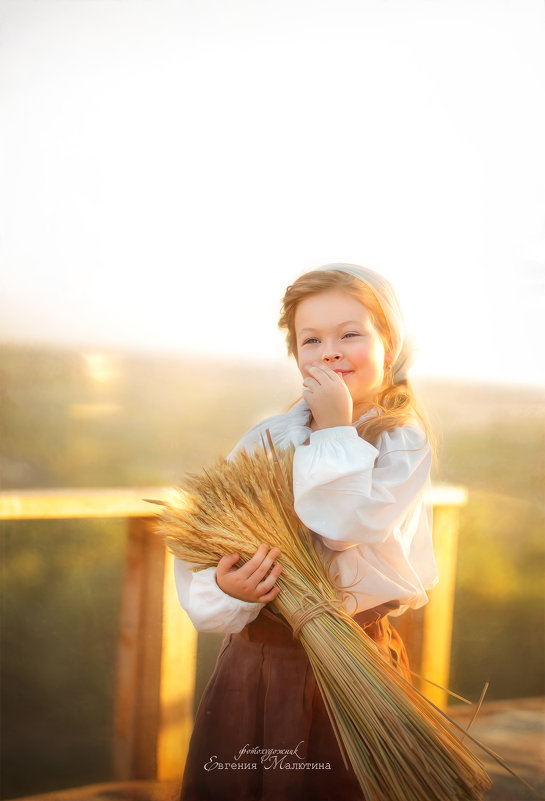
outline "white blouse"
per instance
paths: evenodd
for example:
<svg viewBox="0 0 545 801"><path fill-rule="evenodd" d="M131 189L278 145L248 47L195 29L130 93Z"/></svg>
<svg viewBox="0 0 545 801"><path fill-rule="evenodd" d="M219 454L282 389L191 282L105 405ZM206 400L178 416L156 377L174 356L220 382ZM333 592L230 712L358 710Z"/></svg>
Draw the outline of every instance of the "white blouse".
<svg viewBox="0 0 545 801"><path fill-rule="evenodd" d="M431 535L431 507L426 501L432 454L424 433L417 425L403 426L381 434L375 447L359 437L355 426L342 426L313 431L309 427L310 410L305 401L301 401L288 412L266 419L251 429L236 446L229 458L243 448L249 452L261 443L261 434L268 428L277 449L295 445L293 469L295 512L312 533L316 548L327 562L331 557L330 574L336 581L348 612L352 615L388 601L400 601L399 615L409 607L418 608L428 602L426 591L437 583L437 574ZM234 633L256 618L264 604L241 601L224 593L215 582L215 567L192 572L188 563L175 559L174 573L179 600L198 631Z"/></svg>

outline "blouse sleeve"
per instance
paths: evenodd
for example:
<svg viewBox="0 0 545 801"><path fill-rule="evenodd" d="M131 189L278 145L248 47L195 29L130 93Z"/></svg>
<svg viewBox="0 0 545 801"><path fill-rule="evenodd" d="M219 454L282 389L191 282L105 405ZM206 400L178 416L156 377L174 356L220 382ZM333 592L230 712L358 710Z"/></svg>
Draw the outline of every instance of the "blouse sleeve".
<svg viewBox="0 0 545 801"><path fill-rule="evenodd" d="M203 569L195 572L190 569L195 566L175 557L174 564L174 572L176 587L180 604L186 611L197 631L203 632L226 633L239 633L245 625L255 619L265 604L246 602L235 598L223 592L215 580L216 568L212 567Z"/></svg>
<svg viewBox="0 0 545 801"><path fill-rule="evenodd" d="M431 464L431 449L423 430L412 426L404 426L382 434L378 449L361 438L352 425L319 430L312 433L308 445L299 446L295 451L293 468L295 511L306 526L322 537L325 544L333 550L344 550L356 544L376 544L385 542L413 505L421 496L428 481Z"/></svg>
<svg viewBox="0 0 545 801"><path fill-rule="evenodd" d="M256 618L265 604L257 602L246 602L235 598L223 592L216 581L216 568L211 567L194 572L191 568L195 566L177 558L174 561L174 575L177 592L180 603L187 613L197 631L216 633L238 633L250 622ZM268 421L253 427L240 441L227 458L231 459L242 449L250 450L260 440L261 432Z"/></svg>

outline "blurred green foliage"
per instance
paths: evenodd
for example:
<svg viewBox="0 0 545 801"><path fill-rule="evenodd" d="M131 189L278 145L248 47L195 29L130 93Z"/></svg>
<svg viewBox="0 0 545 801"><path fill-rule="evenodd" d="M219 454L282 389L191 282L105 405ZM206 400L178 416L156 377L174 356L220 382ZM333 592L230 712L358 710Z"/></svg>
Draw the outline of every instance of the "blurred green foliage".
<svg viewBox="0 0 545 801"><path fill-rule="evenodd" d="M1 418L0 471L3 489L99 486L143 486L176 484L182 475L226 454L250 425L268 415L283 411L297 398L299 382L289 365L226 364L203 359L133 354L96 354L5 346L1 354ZM118 612L124 553L124 522L100 521L34 521L4 524L2 533L3 781L3 798L112 779L111 746ZM486 679L491 682L488 698L511 698L544 694L544 453L544 393L538 390L422 381L419 387L440 439L435 480L463 485L469 488L469 501L462 513L455 607L451 685L456 691L475 699ZM219 638L207 634L199 639L198 698L211 667Z"/></svg>
<svg viewBox="0 0 545 801"><path fill-rule="evenodd" d="M4 524L2 534L2 714L4 735L2 739L2 797L39 792L103 780L104 768L110 774L115 676L113 662L117 641L118 617L124 550L124 521L38 521Z"/></svg>

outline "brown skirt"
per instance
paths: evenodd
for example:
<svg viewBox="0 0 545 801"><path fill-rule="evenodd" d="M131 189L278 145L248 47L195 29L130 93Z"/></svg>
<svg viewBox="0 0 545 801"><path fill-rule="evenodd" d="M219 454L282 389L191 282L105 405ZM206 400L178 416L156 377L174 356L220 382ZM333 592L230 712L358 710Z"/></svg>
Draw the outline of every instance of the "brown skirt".
<svg viewBox="0 0 545 801"><path fill-rule="evenodd" d="M346 768L306 652L285 621L264 608L256 619L237 634L227 635L222 644L214 672L204 691L196 717L183 778L180 801L362 801L364 797L351 767ZM408 662L404 646L397 632L389 623L387 613L398 607L398 602L391 602L353 617L370 637L390 655L391 663L408 675ZM296 766L305 762L304 769Z"/></svg>

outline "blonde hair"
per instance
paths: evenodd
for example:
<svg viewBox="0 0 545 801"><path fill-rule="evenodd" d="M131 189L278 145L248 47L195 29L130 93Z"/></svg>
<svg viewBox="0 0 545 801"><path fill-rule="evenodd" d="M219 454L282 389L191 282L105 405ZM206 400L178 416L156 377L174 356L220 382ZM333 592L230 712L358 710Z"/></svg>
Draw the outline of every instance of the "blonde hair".
<svg viewBox="0 0 545 801"><path fill-rule="evenodd" d="M374 326L382 340L386 354L393 358L393 333L391 325L380 302L379 294L376 289L354 275L341 269L328 268L311 271L304 274L288 287L283 297L281 315L278 323L279 329L285 329L288 353L297 359L297 344L295 328L295 315L298 304L304 299L313 295L334 290L342 290L362 303L369 312ZM359 436L374 445L380 434L398 427L418 422L426 434L428 441L432 442L432 433L425 413L417 399L408 378L397 378L392 370L386 370L382 387L375 397L372 405L378 414L356 424Z"/></svg>

